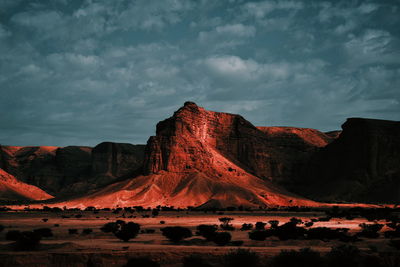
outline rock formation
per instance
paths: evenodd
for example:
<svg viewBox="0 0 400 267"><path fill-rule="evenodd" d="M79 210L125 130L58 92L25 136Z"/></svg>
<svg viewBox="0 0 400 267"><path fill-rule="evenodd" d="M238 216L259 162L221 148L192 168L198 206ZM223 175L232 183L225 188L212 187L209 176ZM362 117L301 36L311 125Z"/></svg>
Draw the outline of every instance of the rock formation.
<svg viewBox="0 0 400 267"><path fill-rule="evenodd" d="M157 124L156 135L149 138L146 146L106 142L100 144L93 148L73 146L63 147L22 147L0 146L0 168L20 181L40 188L57 198L69 196L70 201L63 201L63 205L74 207L95 206L99 207L172 205L177 207L196 206L231 206L320 205L299 195L321 201L400 202L400 167L399 122L354 118L350 119L342 126L343 130L323 133L315 129L288 127L256 127L239 115L209 111L191 102L186 102L173 116ZM287 190L298 193L292 195Z"/></svg>
<svg viewBox="0 0 400 267"><path fill-rule="evenodd" d="M43 200L49 199L53 197L37 187L18 181L15 177L1 169L0 170L0 200L6 203L12 203L20 201Z"/></svg>
<svg viewBox="0 0 400 267"><path fill-rule="evenodd" d="M171 117L157 124L156 135L150 138L147 144L143 169L145 174L132 179L113 184L93 194L62 204L69 206L131 206L138 205L154 207L158 205L163 205L179 207L194 206L270 206L281 205L285 206L298 205L319 205L314 202L292 194L261 177L272 176L274 173L269 165L265 166L265 160L272 156L268 149L267 135L240 116L231 114L208 111L191 102L188 102Z"/></svg>
<svg viewBox="0 0 400 267"><path fill-rule="evenodd" d="M322 149L311 158L303 179L297 190L302 192L311 197L322 200L337 201L350 201L395 203L400 201L400 122L358 118L349 118L342 126L343 130L339 137L333 142Z"/></svg>
<svg viewBox="0 0 400 267"><path fill-rule="evenodd" d="M127 176L132 175L142 166L144 155L144 145L135 145L105 142L93 148L76 146L58 147L28 147L0 146L0 167L17 178L18 180L38 187L55 196L59 197L70 196L86 192L89 190L95 189Z"/></svg>

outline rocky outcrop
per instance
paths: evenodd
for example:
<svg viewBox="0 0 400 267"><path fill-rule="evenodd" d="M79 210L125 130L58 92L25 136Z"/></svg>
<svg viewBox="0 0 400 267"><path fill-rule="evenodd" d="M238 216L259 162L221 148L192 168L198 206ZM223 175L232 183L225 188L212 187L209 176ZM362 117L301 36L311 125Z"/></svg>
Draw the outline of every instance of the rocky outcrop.
<svg viewBox="0 0 400 267"><path fill-rule="evenodd" d="M93 149L89 147L74 146L60 147L28 147L0 146L0 167L17 178L19 181L36 186L57 197L62 197L80 194L100 187L122 178L132 175L141 167L144 156L144 145L137 145L113 143L108 142L100 144Z"/></svg>
<svg viewBox="0 0 400 267"><path fill-rule="evenodd" d="M322 200L339 201L383 202L390 203L400 202L400 122L358 118L349 118L342 126L343 130L339 137L333 142L316 153L310 161L309 166L298 189L311 197Z"/></svg>
<svg viewBox="0 0 400 267"><path fill-rule="evenodd" d="M155 136L151 137L147 144L143 169L145 175L110 185L94 193L84 197L60 204L72 207L83 207L87 206L108 207L141 205L147 207L162 205L179 207L196 206L208 207L213 206L223 207L230 206L284 206L301 205L313 206L319 204L293 194L265 179L259 178L275 174L269 166L265 166L265 160L273 156L268 149L268 139L266 134L238 115L208 111L192 102L186 102L184 106L174 113L172 117L158 123Z"/></svg>
<svg viewBox="0 0 400 267"><path fill-rule="evenodd" d="M0 201L8 203L11 203L19 201L45 200L49 199L54 197L37 187L18 181L15 177L1 169L0 170Z"/></svg>
<svg viewBox="0 0 400 267"><path fill-rule="evenodd" d="M92 177L96 177L97 182L104 184L112 182L117 178L124 177L133 177L140 172L143 164L145 145L136 145L121 143L104 142L93 148L92 155L92 162L91 166L92 170Z"/></svg>
<svg viewBox="0 0 400 267"><path fill-rule="evenodd" d="M334 139L314 129L287 127L256 127L239 115L208 111L188 101L182 108L175 112L174 116L157 124L157 136L149 138L144 169L148 173L156 173L161 170L173 172L181 172L189 169L206 170L211 164L212 157L206 153L205 146L211 147L248 172L261 178L280 183L286 182L296 176L310 155L318 148L326 145Z"/></svg>

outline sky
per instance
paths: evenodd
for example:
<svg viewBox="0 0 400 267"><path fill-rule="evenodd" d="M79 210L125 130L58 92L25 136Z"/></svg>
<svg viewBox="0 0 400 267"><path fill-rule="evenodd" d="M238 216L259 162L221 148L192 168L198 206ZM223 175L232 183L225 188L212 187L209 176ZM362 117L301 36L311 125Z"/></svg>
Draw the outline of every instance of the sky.
<svg viewBox="0 0 400 267"><path fill-rule="evenodd" d="M240 114L256 126L291 126L315 128L324 131L340 129L347 117L361 117L394 120L400 120L400 0L353 1L349 0L338 1L284 0L280 1L150 0L101 0L0 0L0 145L84 145L93 146L103 141L145 144L149 136L154 135L156 122L169 117L186 101L193 101L209 110Z"/></svg>

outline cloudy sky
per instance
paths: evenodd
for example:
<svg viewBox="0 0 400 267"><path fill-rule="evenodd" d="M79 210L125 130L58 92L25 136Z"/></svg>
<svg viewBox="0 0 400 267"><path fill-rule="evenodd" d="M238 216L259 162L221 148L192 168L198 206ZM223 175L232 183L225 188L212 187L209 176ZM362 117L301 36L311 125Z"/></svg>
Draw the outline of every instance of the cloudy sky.
<svg viewBox="0 0 400 267"><path fill-rule="evenodd" d="M169 116L189 99L208 109L241 114L255 125L272 126L280 125L317 128L324 131L338 129L347 117L362 117L400 120L400 0L352 1L348 0L338 1L250 1L131 0L98 1L82 0L0 0L0 144L15 145L94 145L106 140L120 142L145 143L150 135L154 135L156 123Z"/></svg>

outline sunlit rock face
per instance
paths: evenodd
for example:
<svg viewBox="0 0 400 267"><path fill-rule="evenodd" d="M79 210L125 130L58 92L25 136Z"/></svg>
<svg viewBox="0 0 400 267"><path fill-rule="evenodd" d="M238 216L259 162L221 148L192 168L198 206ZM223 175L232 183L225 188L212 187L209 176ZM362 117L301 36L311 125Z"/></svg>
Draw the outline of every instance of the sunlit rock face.
<svg viewBox="0 0 400 267"><path fill-rule="evenodd" d="M367 202L386 202L391 203L400 201L400 122L358 118L349 118L342 126L343 130L338 139L328 145L315 155L310 161L308 169L304 176L302 191L309 195L319 199L334 200L360 201Z"/></svg>
<svg viewBox="0 0 400 267"><path fill-rule="evenodd" d="M54 197L39 188L35 186L30 185L17 180L14 176L6 172L2 169L0 169L0 201L4 201L6 203L12 203L18 201L43 200L49 199Z"/></svg>
<svg viewBox="0 0 400 267"><path fill-rule="evenodd" d="M106 142L96 146L93 150L89 147L72 146L62 147L28 147L0 146L0 167L17 178L19 181L36 186L57 197L79 194L105 185L124 177L128 176L132 177L135 172L142 167L144 155L144 145L135 145Z"/></svg>
<svg viewBox="0 0 400 267"><path fill-rule="evenodd" d="M269 166L265 166L265 159L271 156L263 143L268 139L266 134L238 115L208 111L192 102L187 102L171 117L158 123L156 131L156 136L150 137L146 149L142 175L110 185L87 196L61 204L73 207L96 206L126 206L139 205L147 207L154 207L161 205L180 207L194 206L211 207L244 206L258 207L263 206L282 206L305 205L314 206L319 204L288 192L284 189L271 183L267 178L257 174L271 174Z"/></svg>
<svg viewBox="0 0 400 267"><path fill-rule="evenodd" d="M183 107L176 112L172 117L157 124L156 136L149 138L144 169L148 173L156 173L161 170L173 172L186 172L194 169L204 171L208 169L213 159L212 152L216 151L248 172L262 178L277 182L283 182L297 175L304 163L315 150L328 144L333 138L313 129L286 127L256 127L239 115L209 111L191 102L187 102Z"/></svg>

